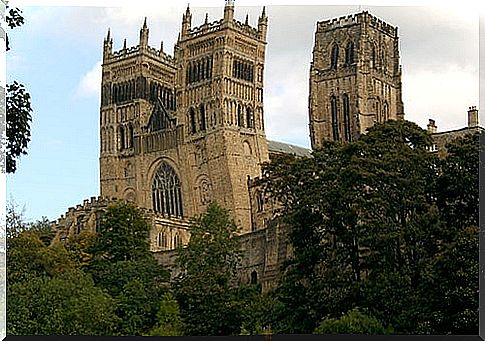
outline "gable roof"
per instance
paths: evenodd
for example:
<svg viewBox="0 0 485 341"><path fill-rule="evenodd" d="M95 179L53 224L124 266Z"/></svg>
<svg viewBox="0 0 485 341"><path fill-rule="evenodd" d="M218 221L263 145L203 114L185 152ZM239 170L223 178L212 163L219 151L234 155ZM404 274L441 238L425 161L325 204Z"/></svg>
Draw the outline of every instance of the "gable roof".
<svg viewBox="0 0 485 341"><path fill-rule="evenodd" d="M270 154L291 154L302 157L311 157L311 150L306 148L286 143L282 142L267 140L268 146L268 150Z"/></svg>

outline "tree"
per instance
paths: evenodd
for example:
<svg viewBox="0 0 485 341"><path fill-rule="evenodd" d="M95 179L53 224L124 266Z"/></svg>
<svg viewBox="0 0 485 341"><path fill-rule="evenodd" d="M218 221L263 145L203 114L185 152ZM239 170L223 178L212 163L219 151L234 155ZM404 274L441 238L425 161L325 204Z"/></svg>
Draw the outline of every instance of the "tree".
<svg viewBox="0 0 485 341"><path fill-rule="evenodd" d="M172 293L168 292L164 294L160 303L160 308L157 314L157 323L155 328L150 331L149 336L179 336L183 335L183 325L180 314L180 309L177 301Z"/></svg>
<svg viewBox="0 0 485 341"><path fill-rule="evenodd" d="M114 263L118 261L124 261L141 260L153 258L149 248L149 236L150 226L147 220L144 218L143 213L132 204L120 201L108 208L99 229L99 236L93 247L93 252L95 252L98 258Z"/></svg>
<svg viewBox="0 0 485 341"><path fill-rule="evenodd" d="M284 220L290 226L289 234L295 256L287 263L285 275L279 290L279 296L285 307L282 314L288 333L308 333L314 330L323 317L336 318L356 307L364 307L384 325L392 325L397 332L412 333L422 316L421 312L427 293L421 291L427 264L439 248L441 222L434 191L438 172L438 159L428 150L432 143L430 135L413 123L404 121L389 121L383 124L377 124L357 141L346 144L327 142L309 158L284 158L265 167L266 191L280 201Z"/></svg>
<svg viewBox="0 0 485 341"><path fill-rule="evenodd" d="M6 113L7 111L6 128L7 137L6 140L6 169L7 173L14 173L17 168L17 158L23 154L27 154L27 147L30 140L30 124L32 119L31 115L32 111L30 95L22 84L15 81L7 86L6 102L7 104ZM6 18L8 26L12 29L20 26L25 23L20 9L16 8L9 8ZM7 50L11 49L7 34ZM4 143L4 139L2 135L2 143ZM5 166L2 163L2 170Z"/></svg>
<svg viewBox="0 0 485 341"><path fill-rule="evenodd" d="M186 248L180 248L177 261L183 272L175 284L175 294L180 305L181 313L187 335L230 335L239 334L241 323L241 315L235 289L231 287L230 283L234 276L239 259L239 247L236 235L237 228L234 222L229 216L228 211L223 209L215 203L211 203L208 208L206 213L195 219L192 224L190 241Z"/></svg>
<svg viewBox="0 0 485 341"><path fill-rule="evenodd" d="M111 335L118 323L118 319L114 312L115 304L111 297L100 288L96 288L90 276L78 270L66 272L54 277L40 276L17 282L7 287L7 334L12 335Z"/></svg>
<svg viewBox="0 0 485 341"><path fill-rule="evenodd" d="M100 225L98 235L89 245L87 252L83 252L83 248L73 247L79 257L83 254L87 258L86 269L92 275L96 285L105 290L116 300L115 312L121 319L116 331L117 335L143 335L149 332L156 323L156 316L161 298L165 291L168 284L168 273L154 258L149 248L149 236L150 226L140 210L130 203L120 202L109 207Z"/></svg>
<svg viewBox="0 0 485 341"><path fill-rule="evenodd" d="M479 230L478 226L479 220L479 133L474 133L452 141L446 146L448 154L441 162L441 171L437 181L436 189L437 203L441 213L442 227L441 243L438 251L428 263L428 269L426 281L423 285L428 291L427 300L432 302L432 308L420 324L421 332L435 334L478 334L479 300L479 253Z"/></svg>
<svg viewBox="0 0 485 341"><path fill-rule="evenodd" d="M317 334L366 334L371 335L388 334L392 333L392 329L385 329L380 322L376 319L361 312L358 308L355 308L339 318L335 318L323 319L320 324L316 329L314 333Z"/></svg>
<svg viewBox="0 0 485 341"><path fill-rule="evenodd" d="M50 236L50 230L44 221L31 224L24 223L21 216L10 207L7 217L7 230L9 231L7 247L7 282L7 333L15 335L48 335L52 334L71 335L91 334L96 335L109 335L119 321L114 312L115 306L111 297L100 288L96 288L90 275L84 273L80 270L77 262L72 259L72 254L59 242L46 242L46 236Z"/></svg>

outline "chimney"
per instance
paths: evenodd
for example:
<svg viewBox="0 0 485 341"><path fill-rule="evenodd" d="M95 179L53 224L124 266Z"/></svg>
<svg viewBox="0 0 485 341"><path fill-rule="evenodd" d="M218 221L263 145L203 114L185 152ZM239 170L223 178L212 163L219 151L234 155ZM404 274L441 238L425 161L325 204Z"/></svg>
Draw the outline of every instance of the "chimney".
<svg viewBox="0 0 485 341"><path fill-rule="evenodd" d="M428 133L432 134L437 133L437 127L435 123L435 120L431 119L429 119L429 124L428 122L427 129Z"/></svg>
<svg viewBox="0 0 485 341"><path fill-rule="evenodd" d="M478 111L476 108L476 106L471 106L473 107L469 107L468 114L468 126L469 128L478 126Z"/></svg>

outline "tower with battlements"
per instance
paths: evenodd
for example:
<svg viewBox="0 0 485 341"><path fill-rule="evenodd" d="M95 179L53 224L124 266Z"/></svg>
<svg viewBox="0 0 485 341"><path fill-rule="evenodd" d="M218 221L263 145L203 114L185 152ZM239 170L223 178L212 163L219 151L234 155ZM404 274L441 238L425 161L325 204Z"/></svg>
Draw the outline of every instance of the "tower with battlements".
<svg viewBox="0 0 485 341"><path fill-rule="evenodd" d="M399 43L397 29L365 11L360 13L317 23L313 53L313 58L310 69L309 118L311 144L314 149L320 147L323 141L351 141L357 138L376 122L381 122L391 119L403 119L404 115L401 81L401 67L399 63Z"/></svg>
<svg viewBox="0 0 485 341"><path fill-rule="evenodd" d="M268 160L268 147L264 131L263 96L263 80L267 24L267 19L264 8L256 27L250 27L248 20L241 22L234 19L234 3L227 0L222 19L210 22L207 16L204 23L197 27L192 27L192 15L188 7L182 19L181 31L172 57L163 51L163 44L157 49L149 46L149 32L146 19L140 31L139 45L127 48L125 41L121 50L113 51L113 42L109 31L104 41L102 75L100 121L100 178L101 196L125 199L171 219L185 219L204 212L209 202L214 201L231 211L242 233L251 230L251 206L247 179L260 176L262 163Z"/></svg>

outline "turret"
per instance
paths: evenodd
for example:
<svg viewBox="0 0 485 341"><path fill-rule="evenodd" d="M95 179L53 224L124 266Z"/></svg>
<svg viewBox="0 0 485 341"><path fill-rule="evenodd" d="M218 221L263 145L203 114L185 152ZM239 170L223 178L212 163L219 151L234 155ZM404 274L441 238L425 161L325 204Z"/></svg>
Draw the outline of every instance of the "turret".
<svg viewBox="0 0 485 341"><path fill-rule="evenodd" d="M108 29L107 35L105 39L104 40L103 56L103 60L107 59L112 53L113 40L110 35L110 29Z"/></svg>
<svg viewBox="0 0 485 341"><path fill-rule="evenodd" d="M182 38L183 38L188 35L191 28L191 21L192 15L191 15L189 6L188 4L186 11L187 12L183 15L182 22L182 29L181 34Z"/></svg>
<svg viewBox="0 0 485 341"><path fill-rule="evenodd" d="M260 34L261 40L266 41L268 19L265 12L265 8L263 5L262 13L260 17L258 19L258 30Z"/></svg>
<svg viewBox="0 0 485 341"><path fill-rule="evenodd" d="M224 10L224 16L223 21L226 23L231 23L233 22L234 14L234 0L226 0Z"/></svg>
<svg viewBox="0 0 485 341"><path fill-rule="evenodd" d="M148 46L148 42L149 30L147 26L147 18L145 17L143 26L140 30L140 48L142 49L146 49Z"/></svg>

